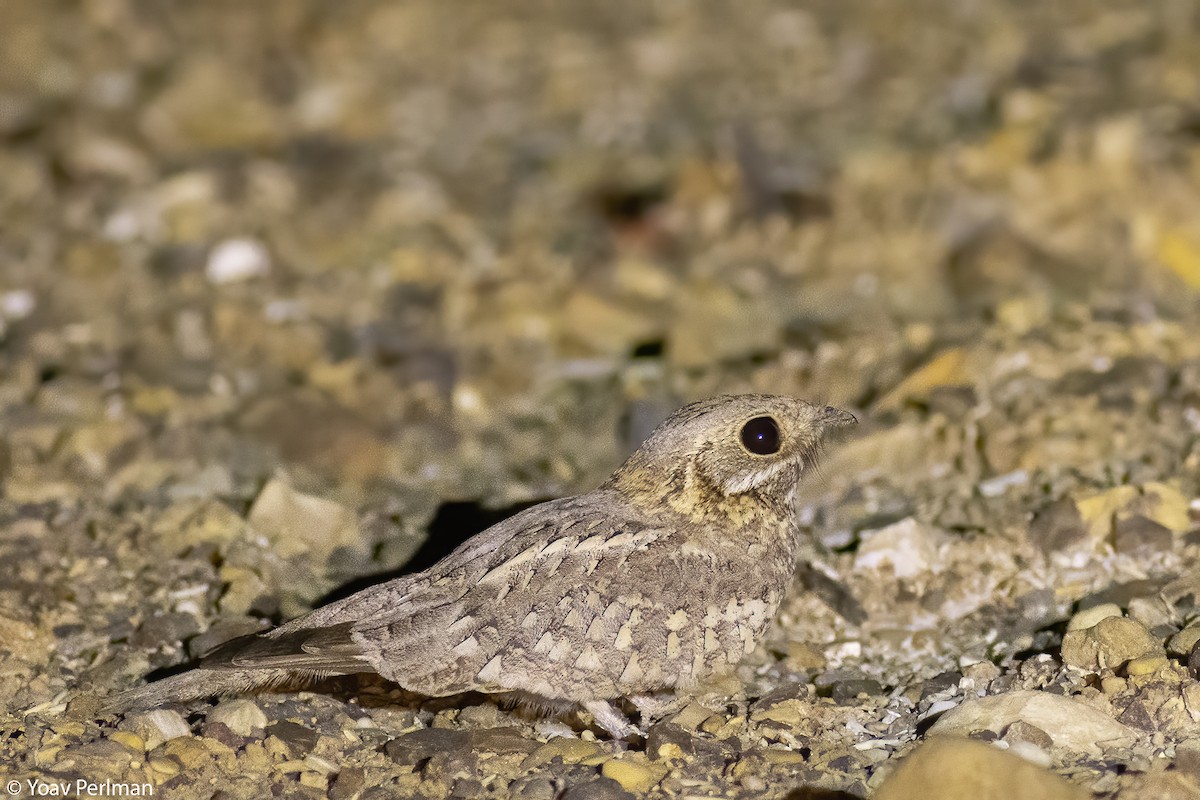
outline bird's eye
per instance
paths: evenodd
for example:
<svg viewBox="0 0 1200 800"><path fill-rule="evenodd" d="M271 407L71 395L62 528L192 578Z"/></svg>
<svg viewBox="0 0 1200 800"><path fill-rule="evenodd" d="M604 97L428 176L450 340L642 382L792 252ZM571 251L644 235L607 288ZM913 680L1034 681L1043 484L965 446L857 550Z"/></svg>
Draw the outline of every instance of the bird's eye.
<svg viewBox="0 0 1200 800"><path fill-rule="evenodd" d="M741 429L741 442L748 451L754 454L764 456L777 453L780 448L780 435L779 428L775 420L767 415L751 419Z"/></svg>

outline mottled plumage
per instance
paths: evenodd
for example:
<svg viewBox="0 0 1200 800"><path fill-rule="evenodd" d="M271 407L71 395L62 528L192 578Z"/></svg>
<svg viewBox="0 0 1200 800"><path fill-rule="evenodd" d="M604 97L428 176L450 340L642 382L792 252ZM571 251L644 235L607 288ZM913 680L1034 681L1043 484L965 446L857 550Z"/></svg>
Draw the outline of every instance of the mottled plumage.
<svg viewBox="0 0 1200 800"><path fill-rule="evenodd" d="M688 688L701 679L729 669L754 648L776 612L792 580L797 549L793 504L797 482L814 463L826 429L854 421L848 413L774 395L721 396L685 406L665 421L610 479L593 492L534 506L478 534L429 570L377 585L262 634L239 638L217 648L196 670L125 693L114 707L146 706L193 697L240 692L297 676L375 672L414 692L438 696L474 690L584 706L616 738L634 730L610 702Z"/></svg>

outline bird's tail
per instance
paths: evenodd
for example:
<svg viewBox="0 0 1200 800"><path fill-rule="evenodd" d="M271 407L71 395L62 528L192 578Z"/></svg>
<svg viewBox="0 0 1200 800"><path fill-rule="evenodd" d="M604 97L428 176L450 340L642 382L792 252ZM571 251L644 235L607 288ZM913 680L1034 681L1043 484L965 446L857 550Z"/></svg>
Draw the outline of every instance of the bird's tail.
<svg viewBox="0 0 1200 800"><path fill-rule="evenodd" d="M242 694L261 689L306 682L329 676L374 671L351 635L353 623L347 622L328 626L290 629L286 626L264 634L252 634L236 638L219 646L204 657L198 668L118 694L103 707L104 714L136 710L212 696Z"/></svg>
<svg viewBox="0 0 1200 800"><path fill-rule="evenodd" d="M204 697L244 694L260 689L269 688L292 682L301 677L295 670L207 669L202 667L184 673L172 676L122 692L108 699L102 709L102 714L107 715L154 708L165 704L185 702Z"/></svg>

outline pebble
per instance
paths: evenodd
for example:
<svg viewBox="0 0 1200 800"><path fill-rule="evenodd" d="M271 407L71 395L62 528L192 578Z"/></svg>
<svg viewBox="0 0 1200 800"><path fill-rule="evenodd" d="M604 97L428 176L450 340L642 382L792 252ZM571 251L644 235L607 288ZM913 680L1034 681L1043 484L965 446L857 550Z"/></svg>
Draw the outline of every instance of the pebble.
<svg viewBox="0 0 1200 800"><path fill-rule="evenodd" d="M1042 729L1023 720L1015 720L1004 732L1003 739L1011 745L1020 742L1026 742L1034 745L1044 750L1048 750L1053 747L1053 739Z"/></svg>
<svg viewBox="0 0 1200 800"><path fill-rule="evenodd" d="M1131 660L1125 665L1125 673L1130 676L1142 676L1156 673L1167 666L1169 662L1165 655L1156 654L1139 657Z"/></svg>
<svg viewBox="0 0 1200 800"><path fill-rule="evenodd" d="M110 739L137 753L141 753L146 751L145 740L134 732L119 730L111 734Z"/></svg>
<svg viewBox="0 0 1200 800"><path fill-rule="evenodd" d="M625 790L636 793L644 793L661 781L668 771L665 765L648 763L643 754L633 753L621 758L607 761L601 766L601 774L616 781Z"/></svg>
<svg viewBox="0 0 1200 800"><path fill-rule="evenodd" d="M523 768L532 769L560 758L563 763L572 764L580 763L587 764L600 764L606 757L605 752L597 742L570 737L555 737L542 745L529 756Z"/></svg>
<svg viewBox="0 0 1200 800"><path fill-rule="evenodd" d="M561 795L561 800L635 800L636 796L623 788L616 780L606 777L601 777L588 782L573 786Z"/></svg>
<svg viewBox="0 0 1200 800"><path fill-rule="evenodd" d="M293 758L299 758L305 755L316 746L319 736L317 732L295 722L284 720L273 724L266 728L265 732L268 738L273 738L282 743Z"/></svg>
<svg viewBox="0 0 1200 800"><path fill-rule="evenodd" d="M1200 623L1193 623L1170 638L1167 643L1167 650L1172 656L1185 657L1190 654L1200 639Z"/></svg>
<svg viewBox="0 0 1200 800"><path fill-rule="evenodd" d="M862 541L855 556L855 569L878 569L889 565L897 578L910 578L933 570L939 565L938 545L933 532L914 518L910 517L870 533L864 532Z"/></svg>
<svg viewBox="0 0 1200 800"><path fill-rule="evenodd" d="M1013 754L984 743L955 738L938 738L921 745L886 778L873 796L873 800L961 800L965 798L978 798L982 800L1005 800L1009 798L1037 798L1041 800L1086 800L1090 795L1081 788L1072 785L1060 777Z"/></svg>
<svg viewBox="0 0 1200 800"><path fill-rule="evenodd" d="M1071 617L1067 625L1067 631L1081 630L1093 627L1102 620L1109 617L1119 617L1123 616L1121 607L1113 603L1103 603L1080 611Z"/></svg>
<svg viewBox="0 0 1200 800"><path fill-rule="evenodd" d="M1118 518L1114 526L1114 542L1117 553L1133 553L1168 552L1172 549L1174 537L1170 529L1140 513L1126 518Z"/></svg>
<svg viewBox="0 0 1200 800"><path fill-rule="evenodd" d="M239 736L248 737L262 731L266 728L268 720L264 712L253 701L246 699L230 699L222 701L207 714L207 723L222 723Z"/></svg>
<svg viewBox="0 0 1200 800"><path fill-rule="evenodd" d="M1042 552L1047 555L1070 549L1087 538L1087 528L1074 501L1068 498L1063 498L1051 503L1034 514L1029 524L1026 535L1027 539Z"/></svg>
<svg viewBox="0 0 1200 800"><path fill-rule="evenodd" d="M1119 617L1106 617L1090 628L1069 631L1064 635L1061 650L1063 662L1068 665L1092 672L1107 668L1117 670L1132 660L1144 655L1162 653L1162 643L1141 624L1131 619Z"/></svg>
<svg viewBox="0 0 1200 800"><path fill-rule="evenodd" d="M235 238L221 242L214 247L209 255L205 272L209 281L215 284L229 284L266 276L270 272L271 260L266 247L258 240L246 238Z"/></svg>
<svg viewBox="0 0 1200 800"><path fill-rule="evenodd" d="M184 718L177 712L167 709L157 709L127 716L122 724L123 728L141 736L147 750L153 750L163 743L179 737L191 735L190 727Z"/></svg>

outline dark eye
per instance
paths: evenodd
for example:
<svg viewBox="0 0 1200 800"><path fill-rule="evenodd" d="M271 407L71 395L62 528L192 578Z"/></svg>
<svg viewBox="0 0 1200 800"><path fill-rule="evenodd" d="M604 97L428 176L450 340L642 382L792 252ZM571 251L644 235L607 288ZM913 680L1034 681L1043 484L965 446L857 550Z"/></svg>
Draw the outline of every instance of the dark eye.
<svg viewBox="0 0 1200 800"><path fill-rule="evenodd" d="M778 452L780 448L780 434L778 426L774 419L768 416L754 418L747 422L741 430L741 441L745 448L752 453L758 455L770 455Z"/></svg>

